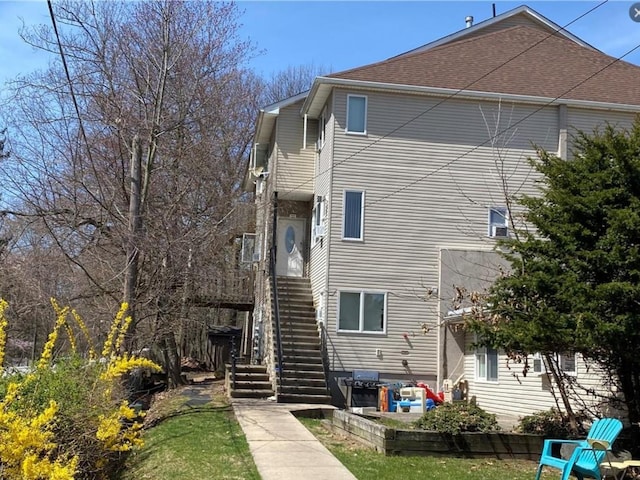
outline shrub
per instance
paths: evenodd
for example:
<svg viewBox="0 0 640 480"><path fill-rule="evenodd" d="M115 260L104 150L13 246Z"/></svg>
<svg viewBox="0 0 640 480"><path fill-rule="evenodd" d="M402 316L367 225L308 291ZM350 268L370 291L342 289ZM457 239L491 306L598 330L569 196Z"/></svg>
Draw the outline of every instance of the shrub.
<svg viewBox="0 0 640 480"><path fill-rule="evenodd" d="M575 438L576 434L571 429L569 423L563 414L558 409L552 409L545 411L541 411L521 418L517 430L523 433L536 434L542 435L549 438Z"/></svg>
<svg viewBox="0 0 640 480"><path fill-rule="evenodd" d="M103 358L98 361L91 346L88 360L75 353L75 333L68 319L72 317L74 326L87 337L85 325L75 311L60 307L52 300L57 316L55 327L49 336L37 365L29 374L5 376L0 379L0 464L2 480L39 480L44 478L61 480L106 478L118 465L122 453L141 445L140 432L141 424L136 422L137 414L127 403L122 381L124 375L138 368L160 370L151 360L119 353L131 318L124 316L128 306L124 303L115 318L102 352ZM60 332L66 332L73 350L67 357L60 359L52 366L51 361L54 346ZM7 304L0 302L0 344L4 338L4 330L7 324L3 314Z"/></svg>
<svg viewBox="0 0 640 480"><path fill-rule="evenodd" d="M496 416L485 411L476 405L465 403L444 403L437 407L427 412L416 422L416 426L426 430L437 431L443 433L457 434L463 432L488 432L500 430L496 420Z"/></svg>

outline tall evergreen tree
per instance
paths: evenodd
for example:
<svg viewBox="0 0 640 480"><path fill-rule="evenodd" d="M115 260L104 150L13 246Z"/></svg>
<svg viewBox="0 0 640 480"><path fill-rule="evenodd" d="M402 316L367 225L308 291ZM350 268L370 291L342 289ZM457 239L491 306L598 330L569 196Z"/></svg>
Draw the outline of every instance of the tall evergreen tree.
<svg viewBox="0 0 640 480"><path fill-rule="evenodd" d="M527 210L526 219L534 228L504 242L505 254L512 264L512 271L496 281L489 292L490 316L472 321L472 328L481 334L487 344L503 348L511 357L521 357L540 351L549 360L556 352L576 352L600 366L622 397L631 422L640 422L640 239L640 122L636 122L630 131L621 131L609 126L592 134L578 133L572 160L563 160L545 151L539 151L537 159L531 161L540 175L541 196L520 199ZM560 371L552 366L551 375L561 384ZM563 398L566 408L569 404L566 394Z"/></svg>

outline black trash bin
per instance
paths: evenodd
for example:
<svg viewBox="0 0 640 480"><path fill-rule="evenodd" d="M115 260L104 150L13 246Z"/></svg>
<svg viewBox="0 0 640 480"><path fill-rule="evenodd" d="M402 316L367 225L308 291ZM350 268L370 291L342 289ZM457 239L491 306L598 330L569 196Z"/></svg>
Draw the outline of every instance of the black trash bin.
<svg viewBox="0 0 640 480"><path fill-rule="evenodd" d="M242 327L228 326L220 325L222 326L210 326L208 332L209 341L214 345L221 346L230 346L230 353L231 373L233 388L235 388L236 370L237 352L236 348L237 344L236 340L242 337Z"/></svg>

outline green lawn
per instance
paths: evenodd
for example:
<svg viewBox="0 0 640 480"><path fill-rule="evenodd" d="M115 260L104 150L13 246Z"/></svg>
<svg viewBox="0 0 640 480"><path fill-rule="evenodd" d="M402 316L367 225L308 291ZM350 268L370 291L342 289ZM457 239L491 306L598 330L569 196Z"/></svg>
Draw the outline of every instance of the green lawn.
<svg viewBox="0 0 640 480"><path fill-rule="evenodd" d="M144 434L145 446L128 458L120 480L196 480L209 479L232 480L260 480L259 476L242 431L224 397L216 394L212 402L194 407L185 405L186 398L178 395L162 401L150 415L153 425Z"/></svg>
<svg viewBox="0 0 640 480"><path fill-rule="evenodd" d="M529 461L512 461L492 459L465 459L444 457L386 456L358 444L333 435L317 419L300 419L351 472L360 480L466 480L533 480L538 463ZM558 480L559 472L548 471L541 476L545 480Z"/></svg>
<svg viewBox="0 0 640 480"><path fill-rule="evenodd" d="M219 388L213 387L210 393L211 401L189 406L187 397L175 392L160 398L154 405L147 419L148 427L144 433L145 446L127 459L124 470L118 480L261 480L243 434L226 399ZM536 462L516 461L505 461L493 459L466 459L435 457L413 457L385 456L354 442L331 434L319 420L302 418L301 420L359 480L533 480L537 466ZM544 480L557 480L559 473L551 471L542 476Z"/></svg>

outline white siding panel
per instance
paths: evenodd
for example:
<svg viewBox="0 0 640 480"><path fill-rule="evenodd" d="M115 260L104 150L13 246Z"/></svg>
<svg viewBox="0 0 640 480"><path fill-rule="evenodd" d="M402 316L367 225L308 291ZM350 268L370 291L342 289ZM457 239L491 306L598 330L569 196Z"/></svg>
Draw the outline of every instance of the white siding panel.
<svg viewBox="0 0 640 480"><path fill-rule="evenodd" d="M608 124L618 129L630 129L632 126L637 114L629 112L620 112L601 110L586 109L570 107L568 110L568 131L569 135L568 144L568 151L571 152L573 145L573 138L579 130L587 134L591 134L597 130L601 130Z"/></svg>
<svg viewBox="0 0 640 480"><path fill-rule="evenodd" d="M490 412L504 415L523 416L536 412L559 407L552 394L552 387L548 375L537 375L530 372L525 377L522 373L523 364L509 363L506 355L499 355L499 361L498 382L484 382L475 380L475 353L473 347L470 334L467 338L467 353L465 357L465 378L469 383L469 397L475 397L479 406ZM594 367L587 368L587 363L579 356L577 362L577 382L583 387L602 394L606 392L603 383L603 378ZM598 397L581 391L581 398L588 404L592 406L598 403ZM574 402L574 408L579 408L578 404Z"/></svg>
<svg viewBox="0 0 640 480"><path fill-rule="evenodd" d="M535 154L532 143L556 151L558 143L558 107L547 107L535 113L536 107L449 99L439 104L440 99L368 92L368 136L344 134L346 91L336 91L334 100L335 132L333 143L334 162L331 201L329 309L330 344L334 349L332 369L368 368L373 365L380 371L407 373L400 363L407 359L412 373L419 375L435 375L437 370L437 304L424 299L426 286L438 285L438 246L491 248L493 240L487 238L488 206L505 205L505 195L532 193L533 172L526 159ZM338 291L345 288L388 291L388 323L386 336L336 334L336 299ZM364 242L350 242L341 240L343 191L348 188L365 190ZM375 344L383 349L383 359L375 358ZM422 334L422 323L428 326L428 334ZM501 133L493 141L491 132ZM404 339L403 333L409 333L409 342Z"/></svg>
<svg viewBox="0 0 640 480"><path fill-rule="evenodd" d="M302 101L281 109L277 121L277 147L278 151L277 160L277 182L276 189L283 198L290 199L302 198L313 194L313 185L315 150L315 140L317 133L317 122L308 122L306 149L303 149L304 122L300 112Z"/></svg>
<svg viewBox="0 0 640 480"><path fill-rule="evenodd" d="M315 306L323 309L325 322L327 317L326 303L327 285L327 269L330 229L330 224L328 220L331 216L330 187L334 125L331 106L331 98L329 98L326 114L327 118L325 133L325 143L322 149L316 153L314 177L315 195L322 195L325 199L325 224L326 232L325 237L311 248L309 272Z"/></svg>

